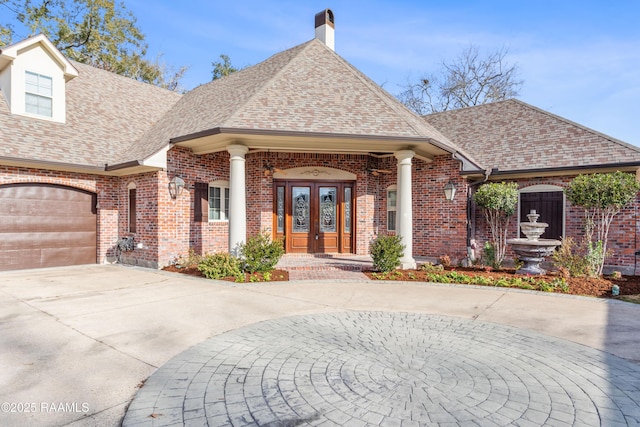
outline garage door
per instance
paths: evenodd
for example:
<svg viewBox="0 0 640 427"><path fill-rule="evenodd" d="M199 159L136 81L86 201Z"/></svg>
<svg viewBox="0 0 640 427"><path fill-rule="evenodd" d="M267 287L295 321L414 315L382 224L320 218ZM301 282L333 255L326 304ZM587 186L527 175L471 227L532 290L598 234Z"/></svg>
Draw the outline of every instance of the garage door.
<svg viewBox="0 0 640 427"><path fill-rule="evenodd" d="M96 194L68 187L43 184L14 184L0 186L0 271L30 268L48 267L96 263Z"/></svg>

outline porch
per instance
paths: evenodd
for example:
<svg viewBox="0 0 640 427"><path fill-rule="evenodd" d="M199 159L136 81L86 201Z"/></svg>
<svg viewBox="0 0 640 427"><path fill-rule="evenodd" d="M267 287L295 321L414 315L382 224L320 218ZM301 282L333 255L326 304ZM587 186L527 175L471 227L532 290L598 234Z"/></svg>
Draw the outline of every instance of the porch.
<svg viewBox="0 0 640 427"><path fill-rule="evenodd" d="M370 255L342 254L285 254L274 268L289 271L289 280L368 280L362 271L373 269L373 263ZM424 257L415 257L418 265L428 260Z"/></svg>

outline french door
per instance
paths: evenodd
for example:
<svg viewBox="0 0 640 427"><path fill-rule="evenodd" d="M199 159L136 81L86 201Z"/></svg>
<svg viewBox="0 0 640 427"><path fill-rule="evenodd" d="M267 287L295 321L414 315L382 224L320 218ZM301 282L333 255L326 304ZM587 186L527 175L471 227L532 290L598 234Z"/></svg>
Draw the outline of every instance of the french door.
<svg viewBox="0 0 640 427"><path fill-rule="evenodd" d="M354 195L352 182L317 181L274 181L274 228L276 232L276 237L284 238L286 251L290 253L350 253L353 249L353 231Z"/></svg>

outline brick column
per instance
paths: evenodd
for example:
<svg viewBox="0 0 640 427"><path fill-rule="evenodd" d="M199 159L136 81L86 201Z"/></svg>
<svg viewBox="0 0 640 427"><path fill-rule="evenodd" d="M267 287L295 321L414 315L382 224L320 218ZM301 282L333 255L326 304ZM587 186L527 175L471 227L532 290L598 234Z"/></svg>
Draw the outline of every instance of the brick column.
<svg viewBox="0 0 640 427"><path fill-rule="evenodd" d="M397 205L396 226L397 234L401 236L401 243L405 245L404 254L400 261L402 268L416 268L416 262L413 256L412 240L413 236L412 199L412 174L411 176L412 159L416 153L410 150L404 150L393 153L398 161L397 166L398 170L397 177Z"/></svg>
<svg viewBox="0 0 640 427"><path fill-rule="evenodd" d="M229 145L226 150L230 153L230 161L229 222L229 253L236 254L239 245L244 243L246 238L247 219L246 210L245 156L248 151L248 147L241 145Z"/></svg>

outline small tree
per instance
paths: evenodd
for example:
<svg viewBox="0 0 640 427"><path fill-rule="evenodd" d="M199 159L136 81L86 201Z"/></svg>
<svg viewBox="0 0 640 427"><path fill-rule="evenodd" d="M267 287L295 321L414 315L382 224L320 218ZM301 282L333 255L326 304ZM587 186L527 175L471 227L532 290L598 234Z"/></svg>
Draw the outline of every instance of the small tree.
<svg viewBox="0 0 640 427"><path fill-rule="evenodd" d="M495 262L496 266L500 266L504 259L506 251L506 244L508 227L511 217L515 212L517 206L518 194L518 185L514 182L508 183L503 182L499 183L489 183L481 185L475 193L473 197L475 203L481 208L486 219L489 224L492 238L492 244L495 251Z"/></svg>
<svg viewBox="0 0 640 427"><path fill-rule="evenodd" d="M635 198L640 186L633 175L619 171L614 173L584 175L580 175L572 180L566 190L567 199L574 205L585 209L585 235L589 243L588 256L598 255L596 275L601 275L604 264L604 259L607 253L607 245L609 230L614 217L628 204Z"/></svg>

